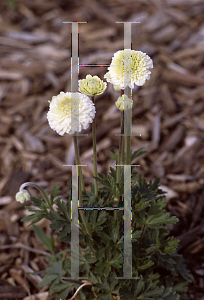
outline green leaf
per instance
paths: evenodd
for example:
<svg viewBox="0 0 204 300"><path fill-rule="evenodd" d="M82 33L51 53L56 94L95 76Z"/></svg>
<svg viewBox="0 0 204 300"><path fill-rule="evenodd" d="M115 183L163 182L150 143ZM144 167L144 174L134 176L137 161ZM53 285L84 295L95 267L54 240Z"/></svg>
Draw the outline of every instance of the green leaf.
<svg viewBox="0 0 204 300"><path fill-rule="evenodd" d="M152 245L148 248L146 249L146 253L149 254L154 251L157 250L158 246L154 244Z"/></svg>
<svg viewBox="0 0 204 300"><path fill-rule="evenodd" d="M66 202L68 203L66 203L63 201L58 200L56 203L58 207L58 208L64 215L65 216L71 221L71 211L69 211L68 204L71 208L71 203Z"/></svg>
<svg viewBox="0 0 204 300"><path fill-rule="evenodd" d="M142 151L143 148L141 148L135 151L134 152L132 155L132 148L131 151L131 162L136 158L144 154L150 152L148 151Z"/></svg>
<svg viewBox="0 0 204 300"><path fill-rule="evenodd" d="M53 188L50 199L51 205L53 205L53 201L56 196L59 192L60 187L60 183L58 184Z"/></svg>
<svg viewBox="0 0 204 300"><path fill-rule="evenodd" d="M142 198L140 196L142 195L138 192L135 197L136 197L136 201L138 199L140 199L142 200L140 200L139 204L138 202L137 204L136 202L133 206L134 213L135 211L139 211L147 207L148 205L149 207L149 201L146 201L146 199L142 199L141 199Z"/></svg>
<svg viewBox="0 0 204 300"><path fill-rule="evenodd" d="M149 261L147 261L144 265L136 267L140 270L142 270L152 267L154 265L154 261L153 263L150 259Z"/></svg>
<svg viewBox="0 0 204 300"><path fill-rule="evenodd" d="M109 293L102 293L104 294L100 293L97 298L97 299L106 300L114 300L113 296Z"/></svg>
<svg viewBox="0 0 204 300"><path fill-rule="evenodd" d="M48 285L54 280L58 277L57 274L53 274L49 275L45 275L43 279L39 284L39 287L42 287Z"/></svg>
<svg viewBox="0 0 204 300"><path fill-rule="evenodd" d="M46 204L45 200L37 199L39 198L33 197L31 195L31 200L34 206L36 206L41 209L46 210L47 208L47 202Z"/></svg>
<svg viewBox="0 0 204 300"><path fill-rule="evenodd" d="M157 190L158 188L158 186L160 182L160 178L159 177L155 179L153 184L150 183L151 186L153 190ZM162 191L164 192L162 193L168 193L166 192Z"/></svg>
<svg viewBox="0 0 204 300"><path fill-rule="evenodd" d="M105 221L106 223L106 211L102 210L104 211L100 211L100 212L97 219L97 224L100 225L104 224Z"/></svg>
<svg viewBox="0 0 204 300"><path fill-rule="evenodd" d="M113 258L109 261L109 264L115 268L122 268L123 260L123 255L121 254L117 254L119 253L115 254Z"/></svg>
<svg viewBox="0 0 204 300"><path fill-rule="evenodd" d="M61 201L61 198L57 198L53 203L54 203L58 206L57 207L58 212L54 211L50 211L48 217L49 220L51 221L50 228L54 230L56 235L60 236L60 241L65 242L69 242L71 241L71 237L69 233L71 232L71 203L69 202L66 203L66 202Z"/></svg>
<svg viewBox="0 0 204 300"><path fill-rule="evenodd" d="M166 254L170 254L175 252L176 250L175 248L177 247L179 242L181 241L177 239L176 239L173 237L168 237L168 238L165 242L166 246L164 248L164 252L162 253ZM164 243L161 245L164 246Z"/></svg>
<svg viewBox="0 0 204 300"><path fill-rule="evenodd" d="M31 215L25 217L20 220L23 222L29 221L32 220L34 218L35 218L36 215L35 214L31 214Z"/></svg>
<svg viewBox="0 0 204 300"><path fill-rule="evenodd" d="M58 294L55 300L62 300L63 298L63 300L67 298L68 295L71 288L69 287L67 287L67 288L63 290L60 294Z"/></svg>
<svg viewBox="0 0 204 300"><path fill-rule="evenodd" d="M100 179L101 178L95 177L93 175L94 180L95 178L96 180L97 181L106 187L106 188L111 189L112 189L112 187L109 182L105 177L105 176L104 174L104 178Z"/></svg>
<svg viewBox="0 0 204 300"><path fill-rule="evenodd" d="M127 289L129 288L125 286L121 288L120 291L120 298L124 300L136 299L138 298L134 298L134 294Z"/></svg>
<svg viewBox="0 0 204 300"><path fill-rule="evenodd" d="M163 291L164 289L164 288L162 285L161 287L157 287L153 290L151 290L145 293L141 294L138 298L138 299L143 300L153 300L151 299L160 300L164 300L160 297L159 297Z"/></svg>
<svg viewBox="0 0 204 300"><path fill-rule="evenodd" d="M41 211L32 207L27 206L25 207L28 211L32 212L36 212L34 213Z"/></svg>
<svg viewBox="0 0 204 300"><path fill-rule="evenodd" d="M114 299L112 295L113 294L119 295L119 291L118 293L120 286L118 285L118 281L116 278L115 280L116 274L114 271L107 276L103 275L101 278L102 283L96 283L95 287L99 287L102 292L98 295L97 299Z"/></svg>
<svg viewBox="0 0 204 300"><path fill-rule="evenodd" d="M97 210L92 210L90 214L90 221L93 227L94 224L95 225L98 212Z"/></svg>
<svg viewBox="0 0 204 300"><path fill-rule="evenodd" d="M117 241L119 237L119 223L117 221L112 218L114 217L110 217L109 224L108 223L111 238L112 238L114 244L116 244Z"/></svg>
<svg viewBox="0 0 204 300"><path fill-rule="evenodd" d="M72 283L68 281L62 281L64 282L60 282L60 283L56 285L55 290L55 292L61 292L62 290L69 289L69 290L73 287L73 283ZM69 294L69 291L68 292Z"/></svg>
<svg viewBox="0 0 204 300"><path fill-rule="evenodd" d="M92 264L98 261L97 260L96 258L92 258L91 255L92 254L86 254L85 257L87 261L88 264Z"/></svg>
<svg viewBox="0 0 204 300"><path fill-rule="evenodd" d="M46 217L46 213L45 215L44 213L40 211L36 211L35 218L31 223L29 226L34 224L38 222L45 217Z"/></svg>
<svg viewBox="0 0 204 300"><path fill-rule="evenodd" d="M117 161L118 159L118 154L116 153L110 152L109 155L109 157L113 160Z"/></svg>
<svg viewBox="0 0 204 300"><path fill-rule="evenodd" d="M174 288L175 291L180 292L182 293L187 291L188 289L188 282L186 281L184 282L180 282L175 285Z"/></svg>
<svg viewBox="0 0 204 300"><path fill-rule="evenodd" d="M51 244L53 249L54 249L55 244L55 240L53 236L51 236L50 241Z"/></svg>
<svg viewBox="0 0 204 300"><path fill-rule="evenodd" d="M106 242L112 240L110 236L104 232L101 231L97 233L100 237L106 241Z"/></svg>
<svg viewBox="0 0 204 300"><path fill-rule="evenodd" d="M144 288L145 284L143 280L142 275L141 278L134 283L133 288L134 296L138 296Z"/></svg>
<svg viewBox="0 0 204 300"><path fill-rule="evenodd" d="M179 221L176 217L169 217L169 213L168 213L162 209L165 205L166 204L166 200L164 197L160 199L156 202L154 199L152 202L149 210L148 213L146 221L147 226L153 228L160 226L164 224L170 224Z"/></svg>
<svg viewBox="0 0 204 300"><path fill-rule="evenodd" d="M63 197L58 197L57 199L53 201L53 204L58 204L56 203L62 199L62 198Z"/></svg>
<svg viewBox="0 0 204 300"><path fill-rule="evenodd" d="M105 253L105 247L101 247L101 248L97 250L94 254L96 256L97 260L102 260L102 258Z"/></svg>
<svg viewBox="0 0 204 300"><path fill-rule="evenodd" d="M34 231L36 235L46 248L53 254L54 254L53 244L49 238L47 237L42 229L34 225L32 226Z"/></svg>
<svg viewBox="0 0 204 300"><path fill-rule="evenodd" d="M104 262L100 261L96 263L97 268L96 268L95 272L99 274L101 274L103 271L105 267Z"/></svg>
<svg viewBox="0 0 204 300"><path fill-rule="evenodd" d="M132 242L138 241L136 240L139 239L141 235L142 231L143 230L139 230L135 231L132 235Z"/></svg>
<svg viewBox="0 0 204 300"><path fill-rule="evenodd" d="M152 227L154 228L156 224L157 225L166 224L170 224L175 223L179 221L178 218L177 218L173 216L174 217L169 217L169 213L161 213L163 212L159 213L153 216L148 217L146 221L147 226Z"/></svg>

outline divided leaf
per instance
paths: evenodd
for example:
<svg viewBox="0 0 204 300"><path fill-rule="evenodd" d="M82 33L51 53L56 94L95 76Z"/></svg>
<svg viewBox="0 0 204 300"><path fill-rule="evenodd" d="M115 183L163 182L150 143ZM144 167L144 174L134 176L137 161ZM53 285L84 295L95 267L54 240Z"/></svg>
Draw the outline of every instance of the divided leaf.
<svg viewBox="0 0 204 300"><path fill-rule="evenodd" d="M52 206L53 204L54 198L56 197L59 192L60 187L60 183L56 185L53 189L51 193L51 195L50 200Z"/></svg>
<svg viewBox="0 0 204 300"><path fill-rule="evenodd" d="M49 239L44 232L43 229L40 228L34 225L32 226L34 231L36 235L46 248L53 254L54 254L53 239Z"/></svg>

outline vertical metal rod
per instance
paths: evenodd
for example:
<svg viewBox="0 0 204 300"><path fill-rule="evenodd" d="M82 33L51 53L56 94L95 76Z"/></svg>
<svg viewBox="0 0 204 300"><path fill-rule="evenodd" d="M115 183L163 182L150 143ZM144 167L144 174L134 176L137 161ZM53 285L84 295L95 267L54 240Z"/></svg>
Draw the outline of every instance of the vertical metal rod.
<svg viewBox="0 0 204 300"><path fill-rule="evenodd" d="M71 67L71 92L74 93L78 92L78 71L79 67L78 60L78 24L77 22L73 22L72 25L72 48ZM74 108L76 109L76 106L73 105L73 101L74 101L71 97L71 129L75 121L76 122L79 129L79 106L77 106L77 111L73 111L73 107ZM75 94L77 99L78 102L78 94ZM77 132L79 131L77 128Z"/></svg>
<svg viewBox="0 0 204 300"><path fill-rule="evenodd" d="M79 277L79 229L76 225L75 227L74 224L78 225L78 165L72 165L72 191L71 212L71 278L74 279L78 279Z"/></svg>
<svg viewBox="0 0 204 300"><path fill-rule="evenodd" d="M127 160L126 161L126 165L124 165L124 278L132 278L132 253L131 230L131 165L127 165ZM131 70L131 22L124 22L124 58L125 56L124 63L124 85L131 81L131 72L125 71L126 70ZM131 114L131 109L125 109L124 112L124 135L125 139L130 140L132 123ZM129 98L131 98L131 90L128 85L124 90L124 94ZM130 156L130 143L126 143L127 148L125 149L126 153L126 158ZM126 107L126 98L124 104Z"/></svg>
<svg viewBox="0 0 204 300"><path fill-rule="evenodd" d="M131 165L124 165L124 216L124 277L127 278L132 278L132 252L131 231Z"/></svg>
<svg viewBox="0 0 204 300"><path fill-rule="evenodd" d="M79 238L78 217L78 166L82 179L82 173L81 166L77 165L72 165L72 197L71 228L71 279L80 279L79 274ZM83 136L89 134L81 134L77 131L79 131L79 105L73 105L75 100L76 99L78 103L78 86L79 64L78 33L78 23L88 23L86 22L69 22L62 22L65 23L72 23L71 56L71 92L75 93L75 99L71 96L71 131L74 132L73 127L73 123L77 123L76 131L74 135L77 136ZM84 277L83 277L83 279L89 279ZM73 213L73 219L72 216L72 211Z"/></svg>
<svg viewBox="0 0 204 300"><path fill-rule="evenodd" d="M119 279L132 279L132 252L131 229L131 170L130 151L131 145L130 140L132 133L132 108L124 110L124 133L123 135L125 139L125 143L126 147L125 146L126 156L126 163L124 166L124 277L116 277ZM124 24L124 82L124 94L130 99L132 99L132 90L127 84L131 82L131 77L132 73L131 66L131 22L120 22ZM124 106L126 106L126 100L124 97Z"/></svg>

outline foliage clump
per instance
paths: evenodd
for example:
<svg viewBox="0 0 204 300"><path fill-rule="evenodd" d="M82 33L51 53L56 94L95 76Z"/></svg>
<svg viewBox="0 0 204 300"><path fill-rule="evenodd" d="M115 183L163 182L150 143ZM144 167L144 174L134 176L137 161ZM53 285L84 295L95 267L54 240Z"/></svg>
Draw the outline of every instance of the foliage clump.
<svg viewBox="0 0 204 300"><path fill-rule="evenodd" d="M147 183L145 179L140 176L133 174L133 167L130 178L137 181L132 186L132 275L133 279L116 279L123 276L123 267L124 229L123 210L118 211L118 219L114 219L114 210L83 210L92 235L88 235L79 213L79 276L88 278L89 285L85 285L79 289L83 282L70 280L66 281L61 278L66 277L71 277L71 262L70 257L71 247L55 255L54 248L54 238L48 239L42 230L33 225L44 217L50 220L50 226L54 233L59 236L61 241L65 243L71 243L71 191L68 203L63 202L61 197L55 198L59 192L60 184L55 186L50 196L46 193L52 206L56 204L57 210L50 210L45 199L30 198L36 208L26 207L32 214L22 219L22 221L30 221L38 237L54 256L48 257L49 267L41 272L46 274L40 284L41 287L48 285L50 294L57 293L56 300L65 299L76 292L82 300L84 293L87 300L95 299L110 300L116 299L159 300L183 300L188 299L186 293L188 282L191 282L193 277L187 269L182 255L178 254L179 240L168 235L167 225L179 222L175 216L171 216L165 209L166 201L165 192L159 189L160 178L156 178L154 182ZM116 190L116 171L112 167L107 177L98 173L97 181L102 185L98 192L98 198L95 197L94 186L91 182L91 189L89 193L83 191L83 207L113 207ZM120 174L119 192L120 198L118 207L124 207L124 173L121 167ZM140 149L131 154L131 161L145 152ZM110 153L110 157L117 161L117 154Z"/></svg>

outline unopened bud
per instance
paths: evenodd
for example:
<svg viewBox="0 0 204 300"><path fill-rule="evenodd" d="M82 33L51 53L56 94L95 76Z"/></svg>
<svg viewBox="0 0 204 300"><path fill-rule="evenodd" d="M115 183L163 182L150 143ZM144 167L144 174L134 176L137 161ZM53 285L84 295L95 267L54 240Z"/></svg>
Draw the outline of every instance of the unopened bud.
<svg viewBox="0 0 204 300"><path fill-rule="evenodd" d="M15 197L16 199L16 201L23 203L30 200L30 195L27 190L23 189L21 191L17 193Z"/></svg>
<svg viewBox="0 0 204 300"><path fill-rule="evenodd" d="M125 95L121 95L123 96L119 97L115 103L116 107L121 111L126 110L132 108L133 102L132 100Z"/></svg>

